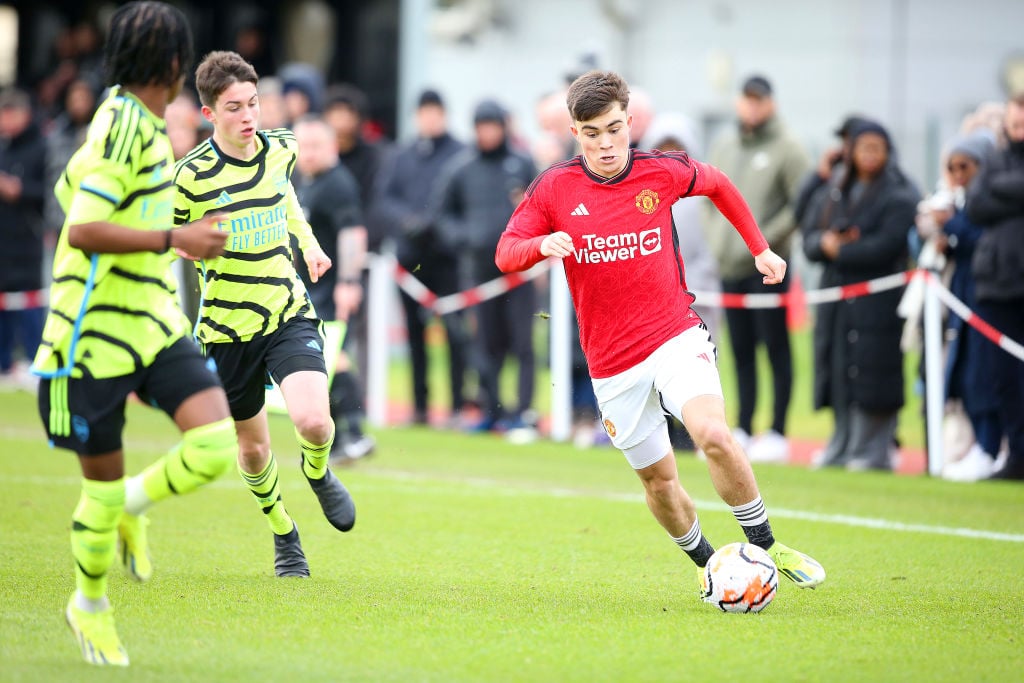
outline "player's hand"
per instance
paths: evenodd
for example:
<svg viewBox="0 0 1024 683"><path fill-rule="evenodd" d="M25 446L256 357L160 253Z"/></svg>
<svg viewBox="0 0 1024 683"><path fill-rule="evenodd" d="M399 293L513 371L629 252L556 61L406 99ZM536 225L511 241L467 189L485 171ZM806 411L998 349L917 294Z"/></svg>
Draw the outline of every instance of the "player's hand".
<svg viewBox="0 0 1024 683"><path fill-rule="evenodd" d="M171 231L171 245L179 256L191 260L195 260L211 258L221 255L224 251L228 233L219 229L220 223L226 219L226 213L213 213Z"/></svg>
<svg viewBox="0 0 1024 683"><path fill-rule="evenodd" d="M770 249L766 249L755 257L755 266L759 272L763 275L763 283L767 285L779 284L784 280L787 267L786 261L776 254Z"/></svg>
<svg viewBox="0 0 1024 683"><path fill-rule="evenodd" d="M542 255L563 258L573 253L573 245L571 236L567 233L563 231L559 231L546 236L543 240L540 246L540 251Z"/></svg>
<svg viewBox="0 0 1024 683"><path fill-rule="evenodd" d="M311 282L316 283L319 279L332 265L331 259L325 253L318 245L311 247L304 251L303 256L308 269L309 275Z"/></svg>

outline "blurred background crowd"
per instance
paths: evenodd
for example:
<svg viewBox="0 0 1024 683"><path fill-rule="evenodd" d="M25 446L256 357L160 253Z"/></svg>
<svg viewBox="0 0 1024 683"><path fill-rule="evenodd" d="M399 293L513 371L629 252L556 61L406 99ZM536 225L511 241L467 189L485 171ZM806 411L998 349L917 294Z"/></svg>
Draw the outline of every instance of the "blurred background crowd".
<svg viewBox="0 0 1024 683"><path fill-rule="evenodd" d="M642 149L681 149L724 170L743 192L773 249L794 264L790 281L771 290L785 293L795 279L808 287L849 284L898 273L917 263L940 272L952 292L1004 333L1024 342L1024 52L1019 41L1024 4L1010 0L821 2L811 17L801 2L577 0L555 4L538 0L303 0L289 3L176 2L192 20L199 56L212 49L236 49L260 73L261 128L292 127L309 153L297 170L295 183L322 243L338 243L336 281L352 291L318 305L323 315L347 320L344 390L332 395L350 417L347 457L360 458L374 447L361 429L362 372L367 363L365 259L348 251L389 254L439 296L459 292L499 277L493 258L498 237L530 182L549 165L576 154L563 92L575 76L592 67L618 70L631 82L632 143ZM34 353L45 309L20 296L45 289L49 258L64 218L50 191L72 152L79 146L104 89L100 54L110 2L16 2L0 8L0 292L11 294L0 308L0 382L6 388L31 385L23 361ZM695 307L720 338L727 334L736 369L737 435L754 461L783 462L790 456L787 426L793 383L813 381L814 406L834 412L835 428L816 464L854 469L891 469L898 454L897 415L904 403L903 354L918 345L920 301L901 289L818 307L814 312L814 368L794 368L787 310ZM535 330L546 284L543 280L440 318L401 291L399 314L412 371L406 399L412 424L501 433L526 442L537 436L536 381L544 353L535 354ZM957 459L943 473L949 479L1024 478L1024 363L988 342L954 316L947 316L945 378L949 414L959 416ZM766 292L741 240L706 201L679 201L672 210L691 289L706 292ZM178 159L211 132L189 85L167 111L167 129ZM604 441L582 355L575 344L573 395L576 444L585 447ZM754 433L761 348L771 376L770 428ZM447 351L447 386L429 386L429 346L439 339ZM310 215L310 205L328 173L334 210ZM186 307L194 310L197 289L191 269L182 269ZM514 359L513 389L500 388L503 366ZM686 431L676 426L676 445L686 446Z"/></svg>

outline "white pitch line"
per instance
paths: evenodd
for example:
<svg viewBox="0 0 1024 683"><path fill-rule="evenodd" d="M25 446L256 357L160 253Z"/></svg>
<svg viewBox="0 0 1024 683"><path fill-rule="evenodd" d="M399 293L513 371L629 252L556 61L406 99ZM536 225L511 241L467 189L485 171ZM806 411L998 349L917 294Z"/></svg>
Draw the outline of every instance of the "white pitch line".
<svg viewBox="0 0 1024 683"><path fill-rule="evenodd" d="M362 468L360 474L394 482L416 481L467 486L498 495L520 497L527 495L560 498L594 499L621 503L644 504L644 496L638 493L591 492L565 488L517 487L500 480L474 477L448 477L421 473ZM828 514L769 506L770 517L906 533L918 533L1024 544L1024 534L1019 534L961 527L908 523L892 520L841 514ZM78 477L33 475L23 476L0 476L0 484L62 485L78 486L82 480ZM731 512L730 507L720 501L695 500L696 507L701 511ZM211 487L220 489L237 488L241 484L223 479L212 483ZM307 488L302 482L280 482L284 490L295 490ZM358 488L379 488L363 483ZM450 488L445 490L446 494L460 492ZM418 493L427 492L417 488Z"/></svg>

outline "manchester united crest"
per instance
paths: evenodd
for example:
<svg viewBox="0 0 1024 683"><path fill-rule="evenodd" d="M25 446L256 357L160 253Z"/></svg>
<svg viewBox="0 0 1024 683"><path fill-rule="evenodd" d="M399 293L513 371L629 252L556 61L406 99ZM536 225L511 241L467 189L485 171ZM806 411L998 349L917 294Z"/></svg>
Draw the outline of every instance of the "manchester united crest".
<svg viewBox="0 0 1024 683"><path fill-rule="evenodd" d="M655 212L660 202L658 194L650 189L644 189L635 197L635 206L641 213L649 215Z"/></svg>
<svg viewBox="0 0 1024 683"><path fill-rule="evenodd" d="M603 424L607 433L611 437L615 437L616 433L616 428L610 419L603 419Z"/></svg>

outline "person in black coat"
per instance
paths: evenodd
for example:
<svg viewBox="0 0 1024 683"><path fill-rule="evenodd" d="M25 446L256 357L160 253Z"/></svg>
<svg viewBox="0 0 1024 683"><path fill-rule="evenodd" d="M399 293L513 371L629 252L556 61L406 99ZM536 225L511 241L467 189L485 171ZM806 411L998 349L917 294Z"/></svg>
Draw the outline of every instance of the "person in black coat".
<svg viewBox="0 0 1024 683"><path fill-rule="evenodd" d="M444 104L440 94L433 90L424 90L419 99L416 114L417 138L400 148L383 170L377 204L379 214L388 225L388 233L395 237L398 262L438 297L459 292L458 254L452 247L439 239L429 212L431 195L445 165L466 148L448 132ZM412 370L414 410L413 423L428 425L428 380L427 327L434 314L402 290L401 301L405 315ZM446 333L449 352L449 374L451 394L451 425L455 425L465 402L464 389L469 339L463 310L440 317Z"/></svg>
<svg viewBox="0 0 1024 683"><path fill-rule="evenodd" d="M46 141L33 120L33 112L29 96L23 91L13 88L0 93L0 245L0 293L39 291L43 285L43 234L42 215L45 189ZM18 310L0 310L0 376L12 372L15 339L19 338L27 359L33 358L40 340L46 312L45 306Z"/></svg>
<svg viewBox="0 0 1024 683"><path fill-rule="evenodd" d="M1007 102L1004 124L1007 140L1005 146L990 157L968 192L966 208L967 218L985 228L975 247L972 266L980 315L1002 333L1019 342L1024 341L1024 93ZM993 474L992 478L1024 480L1024 362L1002 349L997 349L991 375L992 386L999 403L1000 415L1008 442L1009 455L1004 468Z"/></svg>
<svg viewBox="0 0 1024 683"><path fill-rule="evenodd" d="M493 259L497 244L511 216L536 174L535 166L528 156L512 148L509 139L506 109L492 99L478 103L474 113L476 147L453 159L439 185L434 206L439 239L461 255L467 286L475 286L503 276ZM476 320L476 362L482 396L484 419L474 427L477 431L533 428L531 416L535 379L535 362L532 334L537 301L533 282L527 282L503 295L480 303L473 308ZM498 376L507 355L512 355L519 360L517 406L510 412L501 407Z"/></svg>
<svg viewBox="0 0 1024 683"><path fill-rule="evenodd" d="M833 466L844 465L851 469L890 469L898 412L904 403L903 360L900 344L903 322L896 313L903 289L897 289L819 306L814 329L815 372L814 399L815 408L832 407L836 426L819 464ZM919 192L895 165L889 134L880 124L864 121L851 132L851 159L839 186L824 185L812 200L802 223L804 251L810 261L824 264L821 287L851 284L901 272L908 266L907 228L914 222Z"/></svg>

